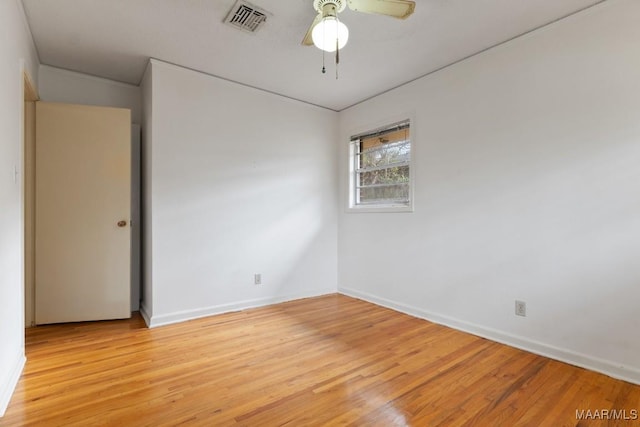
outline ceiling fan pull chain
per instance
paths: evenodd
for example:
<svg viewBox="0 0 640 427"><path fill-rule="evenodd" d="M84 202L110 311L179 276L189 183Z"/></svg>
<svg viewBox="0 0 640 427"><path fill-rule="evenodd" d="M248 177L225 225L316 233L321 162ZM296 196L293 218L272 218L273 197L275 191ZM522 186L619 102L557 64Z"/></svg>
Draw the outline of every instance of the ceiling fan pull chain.
<svg viewBox="0 0 640 427"><path fill-rule="evenodd" d="M336 50L335 65L336 63L335 72L335 78L337 81L339 76L338 73L340 59L339 54L340 49L339 44L339 37L337 33L336 35ZM340 22L337 16L336 15L336 20L338 23Z"/></svg>
<svg viewBox="0 0 640 427"><path fill-rule="evenodd" d="M336 74L336 80L338 80L338 73L339 55L339 41L337 37L336 39L336 51L335 62L336 66L335 70Z"/></svg>
<svg viewBox="0 0 640 427"><path fill-rule="evenodd" d="M325 51L322 51L322 73L324 74L326 73L325 62Z"/></svg>
<svg viewBox="0 0 640 427"><path fill-rule="evenodd" d="M322 73L324 74L326 73L325 62L325 50L322 50ZM323 40L325 36L325 28L323 25L322 29L323 33Z"/></svg>

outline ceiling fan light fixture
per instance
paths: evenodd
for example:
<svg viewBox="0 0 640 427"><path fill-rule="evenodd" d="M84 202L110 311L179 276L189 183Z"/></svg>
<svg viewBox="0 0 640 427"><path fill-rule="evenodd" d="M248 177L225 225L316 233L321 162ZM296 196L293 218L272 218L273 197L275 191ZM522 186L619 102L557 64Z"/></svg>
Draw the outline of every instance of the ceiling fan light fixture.
<svg viewBox="0 0 640 427"><path fill-rule="evenodd" d="M341 22L334 16L326 16L317 24L315 26L312 31L312 39L315 46L327 52L334 52L336 48L341 49L345 46L348 40L349 32L347 26Z"/></svg>

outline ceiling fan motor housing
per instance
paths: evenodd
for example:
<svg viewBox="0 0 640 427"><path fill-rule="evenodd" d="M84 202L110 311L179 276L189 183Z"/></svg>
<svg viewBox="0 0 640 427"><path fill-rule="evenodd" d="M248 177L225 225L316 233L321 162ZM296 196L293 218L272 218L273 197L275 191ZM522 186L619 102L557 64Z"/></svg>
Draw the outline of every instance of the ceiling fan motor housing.
<svg viewBox="0 0 640 427"><path fill-rule="evenodd" d="M316 11L323 14L323 17L330 16L335 16L344 10L346 6L346 0L314 0L313 4Z"/></svg>

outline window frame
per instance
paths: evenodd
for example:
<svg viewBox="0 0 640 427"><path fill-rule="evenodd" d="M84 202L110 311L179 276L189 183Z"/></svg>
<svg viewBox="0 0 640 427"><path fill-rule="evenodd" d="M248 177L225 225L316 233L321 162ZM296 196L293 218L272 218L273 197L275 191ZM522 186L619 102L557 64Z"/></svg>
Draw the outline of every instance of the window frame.
<svg viewBox="0 0 640 427"><path fill-rule="evenodd" d="M358 132L350 132L348 139L348 169L347 212L352 213L358 212L369 213L414 212L415 162L415 120L413 115L403 115L398 118L383 120L379 121L372 126L363 127ZM409 126L409 140L410 148L408 164L409 168L408 195L408 203L382 203L360 204L356 202L357 192L357 174L356 161L358 153L354 139L379 132L396 127L406 122Z"/></svg>

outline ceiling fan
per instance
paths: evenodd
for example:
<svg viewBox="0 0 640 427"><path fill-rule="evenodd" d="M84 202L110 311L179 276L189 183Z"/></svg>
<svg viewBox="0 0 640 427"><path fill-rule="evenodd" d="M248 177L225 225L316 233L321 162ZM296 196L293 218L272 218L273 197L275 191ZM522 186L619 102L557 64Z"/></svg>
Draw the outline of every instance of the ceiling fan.
<svg viewBox="0 0 640 427"><path fill-rule="evenodd" d="M338 18L338 14L344 10L347 4L352 11L384 15L400 19L405 19L413 13L415 8L415 2L408 0L313 0L313 6L318 13L307 32L302 42L305 46L315 45L324 51L329 52L338 51L344 47L348 39L348 29Z"/></svg>

